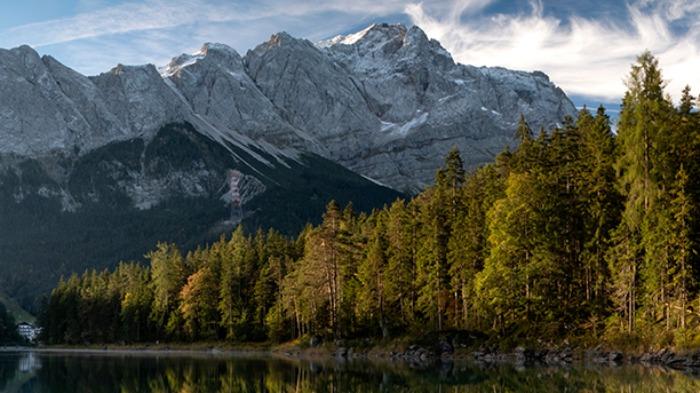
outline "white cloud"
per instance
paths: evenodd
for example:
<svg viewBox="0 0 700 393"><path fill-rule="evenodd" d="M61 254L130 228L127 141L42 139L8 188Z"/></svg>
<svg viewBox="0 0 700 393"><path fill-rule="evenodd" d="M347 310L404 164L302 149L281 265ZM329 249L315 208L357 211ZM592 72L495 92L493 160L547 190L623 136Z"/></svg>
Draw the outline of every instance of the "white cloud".
<svg viewBox="0 0 700 393"><path fill-rule="evenodd" d="M185 0L170 1L164 0L148 0L141 2L130 2L81 13L71 17L28 24L12 28L4 34L1 43L8 42L25 43L38 47L84 39L94 38L107 35L127 33L137 31L161 29L203 21L217 22L239 18L245 13L233 5L219 6L211 4L202 4L195 1Z"/></svg>
<svg viewBox="0 0 700 393"><path fill-rule="evenodd" d="M160 0L131 1L117 5L99 8L100 0L84 0L79 8L86 11L70 17L28 24L9 29L0 38L0 46L14 46L25 43L35 47L39 47L97 37L141 31L186 26L198 23L240 22L257 20L274 17L300 17L327 12L338 12L361 15L383 15L401 10L405 2L397 0L378 1L368 0L355 0L348 3L339 0L322 2L307 0L296 1L292 4L284 0L265 0L253 2L234 1Z"/></svg>
<svg viewBox="0 0 700 393"><path fill-rule="evenodd" d="M637 55L647 48L659 57L665 76L669 81L668 92L676 97L686 83L700 89L700 29L691 27L683 33L673 33L672 22L684 18L697 22L700 17L700 4L695 0L671 0L659 2L644 1L628 5L628 21L594 20L574 16L566 20L543 15L541 2L533 2L532 13L516 15L497 15L486 18L454 18L454 12L438 14L428 12L421 3L408 5L405 10L414 23L422 27L430 37L438 40L452 53L457 61L477 65L500 66L517 69L544 71L568 93L595 97L607 100L618 99L625 92L624 79ZM452 9L458 12L465 6L465 0L452 0Z"/></svg>
<svg viewBox="0 0 700 393"><path fill-rule="evenodd" d="M676 96L685 84L700 88L700 0L634 0L624 15L616 15L607 20L548 15L542 0L532 0L530 13L484 15L484 11L496 0L424 0L418 3L401 0L328 0L324 2L313 0L264 0L252 1L204 0L132 0L110 7L105 0L80 0L79 13L74 16L20 26L0 32L0 47L10 47L27 43L88 74L106 70L117 62L132 63L152 62L159 64L181 51L191 51L206 41L223 42L243 51L267 38L271 33L282 30L315 40L331 36L363 23L398 14L408 15L411 21L423 28L430 37L438 40L462 63L544 71L568 93L610 100L618 99L624 91L624 80L635 57L647 48L659 56L666 78L670 80L669 91Z"/></svg>
<svg viewBox="0 0 700 393"><path fill-rule="evenodd" d="M372 0L356 0L350 3L338 0L319 3L314 0L299 0L290 5L288 0L231 1L227 0L131 0L111 7L106 0L79 0L77 7L78 13L74 16L23 25L0 31L0 47L13 47L28 43L42 53L50 54L66 64L86 74L94 74L108 70L118 62L129 64L152 63L161 64L183 51L191 52L207 41L222 42L244 51L264 41L274 32L288 30L295 35L317 39L326 38L326 34L337 29L393 13L401 13L405 3L401 0L376 1Z"/></svg>

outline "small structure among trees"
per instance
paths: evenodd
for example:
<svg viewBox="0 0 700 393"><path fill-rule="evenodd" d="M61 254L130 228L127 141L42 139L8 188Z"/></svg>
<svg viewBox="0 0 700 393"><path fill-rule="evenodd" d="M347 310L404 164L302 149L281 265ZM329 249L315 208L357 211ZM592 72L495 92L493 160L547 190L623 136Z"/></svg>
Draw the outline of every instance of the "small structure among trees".
<svg viewBox="0 0 700 393"><path fill-rule="evenodd" d="M29 342L35 342L39 336L41 332L41 328L38 327L30 323L26 322L20 322L17 326L17 334L24 339Z"/></svg>

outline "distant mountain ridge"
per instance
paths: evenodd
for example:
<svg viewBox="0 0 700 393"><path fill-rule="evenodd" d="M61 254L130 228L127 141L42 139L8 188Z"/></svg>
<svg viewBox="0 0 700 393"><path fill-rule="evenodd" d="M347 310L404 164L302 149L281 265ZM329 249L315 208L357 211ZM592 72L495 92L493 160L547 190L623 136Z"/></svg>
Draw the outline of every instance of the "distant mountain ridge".
<svg viewBox="0 0 700 393"><path fill-rule="evenodd" d="M318 219L325 203L335 197L340 203L353 202L360 211L380 206L405 192L413 193L427 187L450 147L459 147L469 168L488 161L504 147L514 143L512 135L521 112L534 128L550 128L576 112L571 100L541 72L530 73L456 64L447 51L418 28L380 23L355 34L316 44L280 32L242 56L224 44L205 43L198 53L178 55L167 65L118 66L100 75L87 77L26 46L0 51L0 285L27 306L30 297L47 289L61 275L93 266L102 267L123 258L138 258L158 240L167 240L190 246L211 239L237 223L228 221L228 172L235 169L243 173L244 221L250 228L274 226L293 234L306 221Z"/></svg>

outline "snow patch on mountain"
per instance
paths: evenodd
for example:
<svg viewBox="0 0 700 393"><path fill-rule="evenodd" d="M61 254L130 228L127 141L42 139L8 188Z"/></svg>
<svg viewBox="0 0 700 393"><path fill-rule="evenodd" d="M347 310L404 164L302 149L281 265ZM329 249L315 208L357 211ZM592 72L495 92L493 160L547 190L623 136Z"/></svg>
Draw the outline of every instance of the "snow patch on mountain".
<svg viewBox="0 0 700 393"><path fill-rule="evenodd" d="M373 24L358 32L346 35L338 35L330 39L321 41L317 43L318 47L323 48L339 44L347 45L351 45L356 43L363 38L374 28L375 24Z"/></svg>
<svg viewBox="0 0 700 393"><path fill-rule="evenodd" d="M418 128L427 122L429 113L425 112L425 113L419 110L414 118L405 123L400 125L395 123L383 122L382 131L389 132L392 136L399 137L405 137L413 130Z"/></svg>

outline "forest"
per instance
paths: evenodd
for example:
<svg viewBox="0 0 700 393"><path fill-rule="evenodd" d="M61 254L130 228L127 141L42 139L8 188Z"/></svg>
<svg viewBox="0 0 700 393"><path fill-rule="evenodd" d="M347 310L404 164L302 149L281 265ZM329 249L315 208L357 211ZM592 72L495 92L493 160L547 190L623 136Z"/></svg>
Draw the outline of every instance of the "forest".
<svg viewBox="0 0 700 393"><path fill-rule="evenodd" d="M450 151L432 186L410 200L399 200L370 214L356 214L351 207L329 203L320 226L308 226L294 239L275 231L247 233L241 228L212 244L185 253L172 244L160 244L146 256L148 263L122 262L112 271L89 271L63 279L47 299L40 319L46 344L74 344L118 342L281 341L313 336L328 338L393 338L447 330L479 331L503 343L533 340L574 340L590 344L700 346L700 262L698 258L700 190L700 119L689 87L676 106L668 94L657 59L645 52L632 67L615 132L602 106L593 112L586 109L553 130L532 130L522 116L515 135L518 148L504 150L490 163L467 174L457 150Z"/></svg>
<svg viewBox="0 0 700 393"><path fill-rule="evenodd" d="M12 344L16 344L21 342L20 338L18 334L17 328L14 317L10 314L4 305L0 302L0 345Z"/></svg>

